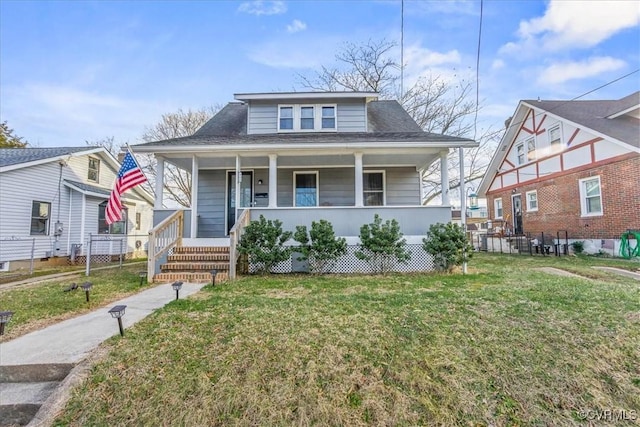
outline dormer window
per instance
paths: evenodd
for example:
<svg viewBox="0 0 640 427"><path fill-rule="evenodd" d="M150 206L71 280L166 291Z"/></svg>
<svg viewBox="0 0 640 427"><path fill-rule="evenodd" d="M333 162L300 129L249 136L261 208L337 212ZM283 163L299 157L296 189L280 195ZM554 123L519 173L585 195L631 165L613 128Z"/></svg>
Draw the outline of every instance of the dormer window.
<svg viewBox="0 0 640 427"><path fill-rule="evenodd" d="M278 131L283 132L291 131L295 132L324 131L337 131L336 118L336 105L321 105L323 104L307 105L278 105Z"/></svg>
<svg viewBox="0 0 640 427"><path fill-rule="evenodd" d="M293 106L279 106L279 130L293 130Z"/></svg>
<svg viewBox="0 0 640 427"><path fill-rule="evenodd" d="M300 128L303 130L313 130L315 127L314 123L314 119L315 115L313 106L301 106L300 111L301 115L300 122Z"/></svg>

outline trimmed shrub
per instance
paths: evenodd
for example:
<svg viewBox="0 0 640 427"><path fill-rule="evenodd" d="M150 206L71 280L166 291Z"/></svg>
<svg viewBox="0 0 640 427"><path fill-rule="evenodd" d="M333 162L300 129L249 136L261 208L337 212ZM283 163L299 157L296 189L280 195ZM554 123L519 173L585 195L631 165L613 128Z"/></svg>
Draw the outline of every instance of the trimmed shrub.
<svg viewBox="0 0 640 427"><path fill-rule="evenodd" d="M423 249L433 256L436 269L439 271L444 271L451 272L455 266L461 265L464 260L472 257L473 249L466 236L462 228L458 224L450 223L437 223L431 225L427 234L427 238L423 238Z"/></svg>
<svg viewBox="0 0 640 427"><path fill-rule="evenodd" d="M310 271L314 273L325 273L331 268L337 259L346 253L346 239L342 238L336 238L332 224L328 221L323 219L318 222L313 221L310 232L308 232L306 226L296 226L296 231L293 238L302 245L297 248L302 255L298 260L308 260Z"/></svg>
<svg viewBox="0 0 640 427"><path fill-rule="evenodd" d="M292 232L282 230L282 222L278 220L266 220L262 214L259 219L250 222L245 229L238 246L238 250L240 254L247 255L250 263L257 268L257 272L264 274L271 271L277 263L288 260L293 249L284 245L292 237Z"/></svg>
<svg viewBox="0 0 640 427"><path fill-rule="evenodd" d="M387 220L384 224L378 214L376 214L373 223L363 225L360 229L360 250L355 253L356 257L368 262L373 272L385 274L391 271L398 262L405 263L410 259L410 254L406 247L406 239L402 239L402 234L397 220Z"/></svg>

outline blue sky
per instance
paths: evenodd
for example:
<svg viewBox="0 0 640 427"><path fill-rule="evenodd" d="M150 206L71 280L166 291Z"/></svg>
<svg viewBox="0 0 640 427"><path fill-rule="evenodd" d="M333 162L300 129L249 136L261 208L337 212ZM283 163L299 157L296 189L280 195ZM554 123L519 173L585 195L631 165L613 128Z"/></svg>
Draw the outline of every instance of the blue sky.
<svg viewBox="0 0 640 427"><path fill-rule="evenodd" d="M370 39L400 42L401 0L371 1L30 1L0 0L0 119L35 146L75 146L108 137L135 145L146 128L154 125L164 113L231 102L234 93L303 90L297 74L310 75L322 65L335 65L335 55L347 42L362 43ZM614 1L511 1L485 0L479 73L482 108L479 114L480 128L499 128L521 99L571 99L640 68L640 2L636 0ZM422 75L439 76L444 79L475 79L480 1L404 1L405 80L411 81ZM595 92L583 99L618 99L640 89L640 72L636 73ZM398 48L393 53L400 59Z"/></svg>

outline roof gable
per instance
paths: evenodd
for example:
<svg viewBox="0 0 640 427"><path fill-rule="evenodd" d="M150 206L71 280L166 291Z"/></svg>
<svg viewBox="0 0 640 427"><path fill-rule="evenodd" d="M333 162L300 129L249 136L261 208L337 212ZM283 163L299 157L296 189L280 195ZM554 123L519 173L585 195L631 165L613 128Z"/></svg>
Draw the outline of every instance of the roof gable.
<svg viewBox="0 0 640 427"><path fill-rule="evenodd" d="M96 147L56 147L52 148L16 148L0 149L0 167L4 167L35 162L46 160L54 160L64 156L85 151L95 152Z"/></svg>

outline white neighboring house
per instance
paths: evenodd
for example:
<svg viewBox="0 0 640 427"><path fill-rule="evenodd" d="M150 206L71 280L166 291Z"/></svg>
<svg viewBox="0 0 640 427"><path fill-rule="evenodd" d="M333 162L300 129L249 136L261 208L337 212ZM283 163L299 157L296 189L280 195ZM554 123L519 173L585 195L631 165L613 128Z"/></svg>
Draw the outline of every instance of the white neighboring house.
<svg viewBox="0 0 640 427"><path fill-rule="evenodd" d="M111 242L102 243L100 248L94 247L95 253L114 255L120 253L120 241L124 242L123 251L131 255L144 256L148 233L152 225L154 198L140 186L129 191L122 197L125 208L123 221L106 225L104 211L120 165L116 158L102 147L59 147L55 148L26 148L0 149L0 270L16 270L31 260L31 250L36 261L64 261L85 255L90 234Z"/></svg>

